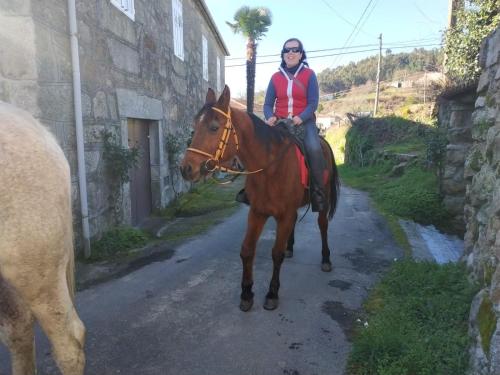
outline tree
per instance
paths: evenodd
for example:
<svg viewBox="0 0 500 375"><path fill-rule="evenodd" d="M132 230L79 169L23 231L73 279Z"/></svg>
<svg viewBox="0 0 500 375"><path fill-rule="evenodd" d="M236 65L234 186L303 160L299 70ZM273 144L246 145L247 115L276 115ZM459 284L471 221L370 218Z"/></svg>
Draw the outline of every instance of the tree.
<svg viewBox="0 0 500 375"><path fill-rule="evenodd" d="M230 26L234 33L240 33L247 38L246 51L247 99L247 112L253 113L254 101L255 75L256 67L257 43L264 36L272 22L272 16L270 10L265 7L259 7L251 8L246 5L237 10L234 16L234 23L225 22Z"/></svg>
<svg viewBox="0 0 500 375"><path fill-rule="evenodd" d="M446 38L445 49L446 59L445 68L449 77L455 80L462 82L472 81L478 77L480 73L480 69L477 58L482 40L500 24L500 9L498 4L498 0L467 0L467 6L457 12L456 17L456 24L446 32L445 40Z"/></svg>

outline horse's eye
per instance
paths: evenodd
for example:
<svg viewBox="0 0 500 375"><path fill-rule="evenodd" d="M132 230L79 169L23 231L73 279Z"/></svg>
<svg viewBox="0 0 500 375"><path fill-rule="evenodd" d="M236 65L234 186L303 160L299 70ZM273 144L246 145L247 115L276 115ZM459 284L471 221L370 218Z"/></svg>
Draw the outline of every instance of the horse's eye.
<svg viewBox="0 0 500 375"><path fill-rule="evenodd" d="M215 132L219 129L220 125L217 121L212 121L208 126L208 127L211 132Z"/></svg>

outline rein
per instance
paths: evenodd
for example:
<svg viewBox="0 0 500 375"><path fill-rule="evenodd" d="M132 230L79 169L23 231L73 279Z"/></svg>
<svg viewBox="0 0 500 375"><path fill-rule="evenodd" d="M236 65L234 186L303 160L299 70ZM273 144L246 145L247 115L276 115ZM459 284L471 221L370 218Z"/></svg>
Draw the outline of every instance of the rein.
<svg viewBox="0 0 500 375"><path fill-rule="evenodd" d="M203 155L209 157L205 162L205 167L208 172L214 172L215 170L219 170L223 172L241 175L242 174L246 175L251 174L257 173L263 171L263 168L253 171L246 172L244 171L237 171L220 165L220 162L223 156L229 141L232 130L237 152L239 149L239 143L238 139L237 134L232 123L231 116L231 111L229 106L228 109L228 113L225 112L215 107L212 107L213 110L225 116L227 120L224 129L223 133L220 140L216 151L214 155L204 151L194 148L190 147L185 150ZM210 169L208 165L210 162L214 162L214 167Z"/></svg>

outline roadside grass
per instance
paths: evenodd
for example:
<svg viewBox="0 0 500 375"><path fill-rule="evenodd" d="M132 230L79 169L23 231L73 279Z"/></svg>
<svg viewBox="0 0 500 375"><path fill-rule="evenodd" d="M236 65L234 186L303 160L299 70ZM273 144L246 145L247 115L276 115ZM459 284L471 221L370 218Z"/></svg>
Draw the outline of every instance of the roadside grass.
<svg viewBox="0 0 500 375"><path fill-rule="evenodd" d="M234 209L238 207L239 203L235 201L235 197L238 191L243 188L245 179L240 177L232 183L226 184L218 184L213 180L198 183L188 192L183 194L175 200L168 206L164 209L158 211L157 215L170 219L176 217L189 217L202 215L220 210L230 209Z"/></svg>
<svg viewBox="0 0 500 375"><path fill-rule="evenodd" d="M439 265L432 263L420 263L410 260L404 260L395 263L388 273L376 287L365 304L367 324L359 327L348 362L348 375L427 375L446 374L461 375L465 374L468 366L468 316L471 299L478 289L468 282L464 264Z"/></svg>
<svg viewBox="0 0 500 375"><path fill-rule="evenodd" d="M239 178L232 184L220 185L212 180L201 182L194 186L192 190L182 194L167 207L152 214L160 218L169 226L160 239L143 230L131 227L123 226L115 227L104 233L100 239L92 242L92 256L88 259L80 259L86 263L126 259L130 256L136 256L138 251L147 246L161 241L173 246L180 241L193 236L201 234L234 212L240 204L235 201L235 195L244 186L244 178Z"/></svg>
<svg viewBox="0 0 500 375"><path fill-rule="evenodd" d="M120 226L111 229L103 234L103 235L98 241L93 241L91 247L92 251L90 259L81 260L88 263L93 262L100 261L112 258L126 256L131 250L145 246L152 238L149 234L139 229L124 226Z"/></svg>
<svg viewBox="0 0 500 375"><path fill-rule="evenodd" d="M396 241L405 250L406 258L393 264L388 272L371 292L365 306L364 319L368 324L358 326L353 341L353 348L348 361L348 375L429 375L442 374L465 375L468 365L470 339L467 332L470 305L477 288L467 280L465 266L461 264L438 265L433 263L417 263L411 259L411 247L403 230L397 221L402 217L425 225L431 224L443 231L450 232L448 216L439 196L437 175L434 166L437 159L429 159L429 155L441 155L441 145L432 127L398 118L376 119L374 123L364 123L350 138L348 133L345 149L361 152L359 158L350 158L354 163L339 165L339 173L343 184L369 192L376 208L387 220ZM385 153L403 154L411 153L417 156L416 160L409 162L400 175L390 174L398 158L386 158ZM354 148L350 142L358 142Z"/></svg>

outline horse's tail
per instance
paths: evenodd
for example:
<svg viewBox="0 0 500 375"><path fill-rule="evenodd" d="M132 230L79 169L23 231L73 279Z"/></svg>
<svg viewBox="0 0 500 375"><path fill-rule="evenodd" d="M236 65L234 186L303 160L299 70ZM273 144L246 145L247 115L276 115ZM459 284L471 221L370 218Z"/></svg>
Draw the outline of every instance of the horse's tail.
<svg viewBox="0 0 500 375"><path fill-rule="evenodd" d="M327 146L331 157L331 164L332 162L330 177L330 206L328 215L328 219L331 220L336 212L337 205L340 192L340 181L334 155L331 147L325 139L324 142Z"/></svg>

